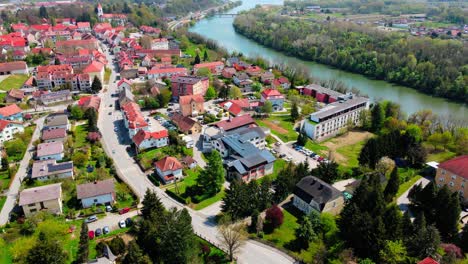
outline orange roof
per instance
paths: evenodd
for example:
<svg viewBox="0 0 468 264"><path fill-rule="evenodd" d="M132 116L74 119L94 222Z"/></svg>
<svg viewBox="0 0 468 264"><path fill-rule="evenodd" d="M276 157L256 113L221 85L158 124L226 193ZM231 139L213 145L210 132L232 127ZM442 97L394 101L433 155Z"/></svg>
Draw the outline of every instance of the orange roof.
<svg viewBox="0 0 468 264"><path fill-rule="evenodd" d="M439 262L438 262L433 259L429 257L426 257L426 258L419 262L417 263L420 264L439 264Z"/></svg>
<svg viewBox="0 0 468 264"><path fill-rule="evenodd" d="M152 69L147 73L150 74L155 74L172 73L186 73L187 71L187 69L185 68L166 68L162 69Z"/></svg>
<svg viewBox="0 0 468 264"><path fill-rule="evenodd" d="M143 131L145 130L139 130L132 139L135 144L135 145L139 146L144 140L149 139L160 139L168 137L168 131L164 129L164 130L157 131L153 132Z"/></svg>
<svg viewBox="0 0 468 264"><path fill-rule="evenodd" d="M264 89L266 90L262 91L262 95L263 97L278 96L282 96L282 95L278 90L274 89L270 89L272 88L268 89Z"/></svg>
<svg viewBox="0 0 468 264"><path fill-rule="evenodd" d="M215 61L217 62L212 62L196 64L194 65L194 69L195 69L206 68L204 67L208 68L224 65L224 63L220 61Z"/></svg>
<svg viewBox="0 0 468 264"><path fill-rule="evenodd" d="M1 116L6 117L14 115L22 112L22 109L20 108L15 104L13 104L0 108L0 114Z"/></svg>
<svg viewBox="0 0 468 264"><path fill-rule="evenodd" d="M190 104L190 103L192 100L198 103L204 103L204 99L202 95L188 95L184 96L180 96L179 99L179 104L183 105Z"/></svg>
<svg viewBox="0 0 468 264"><path fill-rule="evenodd" d="M162 172L171 171L182 169L182 165L177 159L173 157L167 156L160 160L155 163L155 165L158 169L162 171Z"/></svg>
<svg viewBox="0 0 468 264"><path fill-rule="evenodd" d="M17 89L13 89L8 92L8 96L18 99L23 99L25 95L24 96L24 91Z"/></svg>
<svg viewBox="0 0 468 264"><path fill-rule="evenodd" d="M92 61L83 71L83 73L86 73L99 72L103 69L104 65L101 63L96 61Z"/></svg>
<svg viewBox="0 0 468 264"><path fill-rule="evenodd" d="M124 112L129 124L127 125L132 129L145 127L148 125L143 116L140 110L140 108L137 103L132 102L128 102L121 107Z"/></svg>
<svg viewBox="0 0 468 264"><path fill-rule="evenodd" d="M7 125L11 123L12 122L5 120L1 120L0 118L0 131L4 131L3 130Z"/></svg>
<svg viewBox="0 0 468 264"><path fill-rule="evenodd" d="M468 155L464 155L449 160L439 164L439 168L441 168L451 172L452 173L457 175L466 179L468 179Z"/></svg>

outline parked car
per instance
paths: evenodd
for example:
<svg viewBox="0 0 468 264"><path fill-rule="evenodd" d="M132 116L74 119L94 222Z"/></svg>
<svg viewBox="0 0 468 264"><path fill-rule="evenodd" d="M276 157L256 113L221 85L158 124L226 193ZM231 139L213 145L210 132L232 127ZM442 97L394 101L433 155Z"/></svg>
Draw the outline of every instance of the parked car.
<svg viewBox="0 0 468 264"><path fill-rule="evenodd" d="M124 214L130 211L130 208L127 207L122 209L119 211L119 214Z"/></svg>
<svg viewBox="0 0 468 264"><path fill-rule="evenodd" d="M120 228L125 228L126 226L126 222L123 220L121 220L121 222L120 220L118 224Z"/></svg>
<svg viewBox="0 0 468 264"><path fill-rule="evenodd" d="M94 231L93 230L89 230L91 231L88 231L88 235L89 239L94 239L95 235Z"/></svg>
<svg viewBox="0 0 468 264"><path fill-rule="evenodd" d="M102 229L101 228L97 228L95 231L95 236L97 237L101 235L102 235Z"/></svg>
<svg viewBox="0 0 468 264"><path fill-rule="evenodd" d="M283 153L278 156L281 158L287 157L286 156L286 154Z"/></svg>
<svg viewBox="0 0 468 264"><path fill-rule="evenodd" d="M91 215L93 216L89 216L85 221L87 223L91 223L97 221L98 219L96 215Z"/></svg>
<svg viewBox="0 0 468 264"><path fill-rule="evenodd" d="M106 212L110 212L114 209L109 205L107 205L106 208Z"/></svg>
<svg viewBox="0 0 468 264"><path fill-rule="evenodd" d="M133 224L133 220L130 218L126 218L125 220L126 226L131 226Z"/></svg>
<svg viewBox="0 0 468 264"><path fill-rule="evenodd" d="M109 226L105 226L103 229L103 234L107 234L111 231L110 230Z"/></svg>
<svg viewBox="0 0 468 264"><path fill-rule="evenodd" d="M276 146L280 146L281 144L281 142L276 142L275 144Z"/></svg>

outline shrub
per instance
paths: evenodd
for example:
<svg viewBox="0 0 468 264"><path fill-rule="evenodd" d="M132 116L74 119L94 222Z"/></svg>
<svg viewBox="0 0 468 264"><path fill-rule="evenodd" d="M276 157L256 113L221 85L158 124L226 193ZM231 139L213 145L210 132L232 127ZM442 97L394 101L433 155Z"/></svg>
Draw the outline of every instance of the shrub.
<svg viewBox="0 0 468 264"><path fill-rule="evenodd" d="M99 132L89 132L87 136L87 140L92 143L94 143L100 140L101 138L101 136Z"/></svg>
<svg viewBox="0 0 468 264"><path fill-rule="evenodd" d="M282 225L284 216L282 211L277 205L273 205L271 208L267 209L266 214L265 221L266 219L266 224L270 229L271 227L271 231Z"/></svg>
<svg viewBox="0 0 468 264"><path fill-rule="evenodd" d="M115 255L119 255L125 253L125 244L123 239L119 236L117 236L110 241L109 246L111 250Z"/></svg>

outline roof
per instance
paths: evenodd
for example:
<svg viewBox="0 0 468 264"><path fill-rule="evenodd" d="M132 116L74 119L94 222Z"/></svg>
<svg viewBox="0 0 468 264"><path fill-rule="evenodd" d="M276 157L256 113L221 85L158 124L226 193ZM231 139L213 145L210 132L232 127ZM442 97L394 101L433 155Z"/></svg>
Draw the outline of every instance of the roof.
<svg viewBox="0 0 468 264"><path fill-rule="evenodd" d="M293 193L308 204L313 200L315 202L320 206L321 211L326 203L335 199L342 195L341 192L334 187L325 182L318 178L313 176L306 176L297 183Z"/></svg>
<svg viewBox="0 0 468 264"><path fill-rule="evenodd" d="M457 157L444 162L439 164L439 168L441 168L466 179L468 179L468 155L463 155L458 157Z"/></svg>
<svg viewBox="0 0 468 264"><path fill-rule="evenodd" d="M221 107L223 107L229 111L229 113L230 113L236 116L240 114L242 110L242 107L238 104L237 104L231 100L229 101L227 101L220 104Z"/></svg>
<svg viewBox="0 0 468 264"><path fill-rule="evenodd" d="M323 94L327 94L332 97L339 98L337 97L345 95L341 93L331 89L323 87L319 85L315 84L312 84L305 86L304 89L311 90L315 90L315 91Z"/></svg>
<svg viewBox="0 0 468 264"><path fill-rule="evenodd" d="M57 128L59 129L47 129L42 131L42 135L41 139L44 140L56 139L61 138L65 138L67 135L66 129L62 128Z"/></svg>
<svg viewBox="0 0 468 264"><path fill-rule="evenodd" d="M8 72L16 70L27 70L27 64L23 61L13 61L15 62L10 62L0 63L0 72Z"/></svg>
<svg viewBox="0 0 468 264"><path fill-rule="evenodd" d="M0 132L4 130L4 128L8 126L11 122L7 120L0 119Z"/></svg>
<svg viewBox="0 0 468 264"><path fill-rule="evenodd" d="M8 94L9 97L12 97L16 99L23 99L25 95L24 96L24 91L17 89L13 89L9 91Z"/></svg>
<svg viewBox="0 0 468 264"><path fill-rule="evenodd" d="M185 68L165 68L163 69L152 69L147 73L150 74L157 74L174 73L184 73L184 75L187 71L187 69Z"/></svg>
<svg viewBox="0 0 468 264"><path fill-rule="evenodd" d="M184 105L189 104L193 101L195 101L197 103L204 103L204 99L202 95L187 95L183 96L180 96L179 99L179 104Z"/></svg>
<svg viewBox="0 0 468 264"><path fill-rule="evenodd" d="M172 171L182 169L182 165L181 164L175 157L167 156L160 160L156 162L155 161L155 165L161 172Z"/></svg>
<svg viewBox="0 0 468 264"><path fill-rule="evenodd" d="M58 154L62 153L64 150L63 143L61 142L50 142L48 143L42 143L38 144L37 149L37 156L40 157L47 156L51 155Z"/></svg>
<svg viewBox="0 0 468 264"><path fill-rule="evenodd" d="M269 88L270 89L264 89L266 90L262 91L262 97L283 96L278 90Z"/></svg>
<svg viewBox="0 0 468 264"><path fill-rule="evenodd" d="M255 124L253 125L257 126L254 120L251 116L247 114L247 115L238 116L233 118L231 118L228 120L220 121L214 124L216 126L223 129L224 131L228 131L237 128L244 126Z"/></svg>
<svg viewBox="0 0 468 264"><path fill-rule="evenodd" d="M133 84L130 82L132 81L130 81L125 78L121 79L117 84L118 88L119 87L124 83L127 83L129 85Z"/></svg>
<svg viewBox="0 0 468 264"><path fill-rule="evenodd" d="M83 71L83 73L87 73L98 72L102 71L102 70L104 66L101 62L96 61L92 61Z"/></svg>
<svg viewBox="0 0 468 264"><path fill-rule="evenodd" d="M168 131L165 129L162 130L153 132L152 132L141 130L138 131L132 139L134 143L138 146L145 140L150 139L160 139L165 138L169 136Z"/></svg>
<svg viewBox="0 0 468 264"><path fill-rule="evenodd" d="M440 263L436 261L430 257L426 257L426 258L419 262L417 263L420 264L438 264Z"/></svg>
<svg viewBox="0 0 468 264"><path fill-rule="evenodd" d="M0 108L0 115L4 117L6 117L14 115L22 112L22 109L20 108L15 104L13 104Z"/></svg>
<svg viewBox="0 0 468 264"><path fill-rule="evenodd" d="M52 114L47 117L45 121L46 126L60 126L67 125L68 123L68 116L64 114Z"/></svg>
<svg viewBox="0 0 468 264"><path fill-rule="evenodd" d="M83 184L77 185L77 198L79 199L83 199L98 196L116 192L115 191L114 188L114 180L113 178L101 181L97 181Z"/></svg>
<svg viewBox="0 0 468 264"><path fill-rule="evenodd" d="M96 95L91 95L93 96L89 96L81 97L78 102L78 105L86 109L89 108L94 108L97 112L98 110L100 105L101 99L100 97Z"/></svg>
<svg viewBox="0 0 468 264"><path fill-rule="evenodd" d="M121 106L121 108L124 112L126 119L127 119L129 128L133 129L138 128L146 127L148 124L145 120L145 119L140 110L140 109L139 105L134 102L129 102Z"/></svg>
<svg viewBox="0 0 468 264"><path fill-rule="evenodd" d="M185 156L182 160L183 163L187 165L191 165L192 164L197 163L196 160L192 159L194 158L190 156Z"/></svg>
<svg viewBox="0 0 468 264"><path fill-rule="evenodd" d="M37 161L33 163L32 170L31 178L34 179L40 177L51 175L73 171L73 162L71 161L60 163L56 163L56 160L45 160L41 161Z"/></svg>
<svg viewBox="0 0 468 264"><path fill-rule="evenodd" d="M20 192L19 196L20 196L18 204L21 206L49 200L57 199L61 197L61 183L52 184L33 188L26 189Z"/></svg>
<svg viewBox="0 0 468 264"><path fill-rule="evenodd" d="M220 61L214 61L216 62L211 62L196 64L194 65L194 69L207 68L213 67L220 66L224 65L224 63Z"/></svg>
<svg viewBox="0 0 468 264"><path fill-rule="evenodd" d="M188 132L197 122L192 119L188 117L182 116L182 115L178 113L174 113L171 117L172 122L173 121L180 131L184 132Z"/></svg>
<svg viewBox="0 0 468 264"><path fill-rule="evenodd" d="M368 98L360 97L353 97L353 98L343 101L337 101L327 105L327 106L322 109L321 110L311 114L311 117L314 117L319 119L326 118L340 112L357 106L364 103L366 103L370 100Z"/></svg>
<svg viewBox="0 0 468 264"><path fill-rule="evenodd" d="M171 82L174 83L194 84L199 83L197 82L202 81L207 79L209 79L205 77L191 76L175 76L171 78Z"/></svg>

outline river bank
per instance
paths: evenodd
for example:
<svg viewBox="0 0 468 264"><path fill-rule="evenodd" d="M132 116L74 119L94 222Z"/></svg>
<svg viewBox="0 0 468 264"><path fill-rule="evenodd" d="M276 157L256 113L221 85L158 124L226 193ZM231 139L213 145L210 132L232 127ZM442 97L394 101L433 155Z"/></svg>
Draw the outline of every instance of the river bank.
<svg viewBox="0 0 468 264"><path fill-rule="evenodd" d="M216 16L198 21L190 30L207 38L217 41L219 45L231 52L240 52L249 57L253 57L260 56L266 59L272 64L283 64L306 69L311 76L318 79L340 81L349 87L354 87L360 90L363 94L367 94L373 100L385 99L397 102L401 105L403 111L409 114L425 109L430 109L439 115L449 117L453 119L464 120L468 119L468 108L466 105L455 103L445 99L433 97L419 92L413 89L407 87L396 85L383 81L369 79L361 75L347 72L332 68L324 65L302 60L282 54L271 49L263 46L236 33L232 25L234 18L230 17L216 17ZM258 4L282 4L282 1L271 1L254 0L250 1L244 1L242 5L227 12L231 13L235 13L255 7Z"/></svg>

